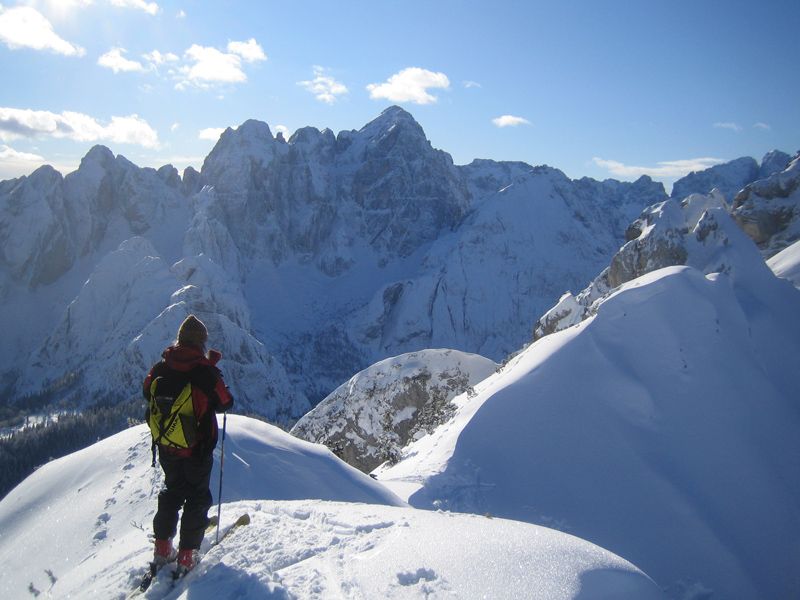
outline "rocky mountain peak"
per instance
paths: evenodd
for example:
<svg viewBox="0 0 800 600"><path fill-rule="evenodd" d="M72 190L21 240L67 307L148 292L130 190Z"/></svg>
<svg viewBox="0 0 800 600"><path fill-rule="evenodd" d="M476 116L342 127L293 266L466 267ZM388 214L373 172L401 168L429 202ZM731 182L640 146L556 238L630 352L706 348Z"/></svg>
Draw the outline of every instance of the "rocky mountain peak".
<svg viewBox="0 0 800 600"><path fill-rule="evenodd" d="M115 157L113 153L108 147L101 145L94 145L83 158L81 161L79 169L90 167L90 165L95 165L99 166L105 170L108 170L115 161Z"/></svg>
<svg viewBox="0 0 800 600"><path fill-rule="evenodd" d="M787 168L792 158L789 154L776 149L769 152L762 158L759 174L759 179L764 179Z"/></svg>
<svg viewBox="0 0 800 600"><path fill-rule="evenodd" d="M731 200L741 189L758 178L759 174L759 164L751 157L741 157L731 161L711 167L702 171L694 172L676 181L672 190L672 197L679 200L683 199L693 193L707 194L716 187L724 196L727 201Z"/></svg>

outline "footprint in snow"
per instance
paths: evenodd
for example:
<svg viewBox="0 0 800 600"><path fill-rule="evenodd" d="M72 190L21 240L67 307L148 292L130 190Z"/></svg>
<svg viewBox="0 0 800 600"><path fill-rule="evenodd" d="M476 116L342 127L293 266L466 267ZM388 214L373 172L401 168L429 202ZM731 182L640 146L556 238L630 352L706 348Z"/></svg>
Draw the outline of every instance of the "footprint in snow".
<svg viewBox="0 0 800 600"><path fill-rule="evenodd" d="M436 573L431 569L420 568L415 572L402 572L397 574L397 578L400 585L407 586L417 585L420 581L430 582L435 581L438 577Z"/></svg>

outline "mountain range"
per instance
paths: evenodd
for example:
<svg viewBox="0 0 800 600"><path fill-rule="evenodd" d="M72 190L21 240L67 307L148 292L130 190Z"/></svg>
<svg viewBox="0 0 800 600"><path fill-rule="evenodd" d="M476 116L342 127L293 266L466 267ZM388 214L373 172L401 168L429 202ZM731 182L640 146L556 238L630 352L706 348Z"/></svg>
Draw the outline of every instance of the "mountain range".
<svg viewBox="0 0 800 600"><path fill-rule="evenodd" d="M262 122L248 121L223 133L199 172L189 167L181 177L173 167L140 168L101 145L91 149L77 170L65 176L46 166L28 176L0 183L0 302L7 342L0 350L4 405L73 410L93 405L135 401L143 372L156 361L186 315L195 312L209 327L212 341L225 355L221 366L242 410L288 426L354 373L381 359L426 348L456 348L499 361L528 341L536 319L568 289L580 289L600 271L623 242L626 227L646 207L668 198L661 184L644 177L634 182L571 180L555 168L480 160L457 167L447 153L433 148L418 123L404 110L393 106L358 131L300 129L287 141ZM749 163L736 162L685 183L695 187L763 175ZM779 169L786 155L775 153L762 160L762 170Z"/></svg>

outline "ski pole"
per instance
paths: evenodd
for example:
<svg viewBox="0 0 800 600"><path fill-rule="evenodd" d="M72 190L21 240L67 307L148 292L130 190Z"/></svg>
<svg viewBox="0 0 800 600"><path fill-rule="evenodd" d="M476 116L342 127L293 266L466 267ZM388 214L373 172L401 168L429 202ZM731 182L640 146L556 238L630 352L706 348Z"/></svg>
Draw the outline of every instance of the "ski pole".
<svg viewBox="0 0 800 600"><path fill-rule="evenodd" d="M227 413L224 413L223 419L222 438L221 447L220 470L219 482L218 505L217 524L216 543L219 543L220 535L220 522L222 498L222 488L224 464L224 446L226 434L226 429Z"/></svg>

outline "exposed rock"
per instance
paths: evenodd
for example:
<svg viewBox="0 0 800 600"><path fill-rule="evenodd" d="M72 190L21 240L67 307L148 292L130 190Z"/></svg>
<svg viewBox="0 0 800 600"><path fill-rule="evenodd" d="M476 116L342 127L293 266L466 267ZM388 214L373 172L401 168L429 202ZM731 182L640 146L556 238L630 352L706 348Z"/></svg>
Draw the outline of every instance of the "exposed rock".
<svg viewBox="0 0 800 600"><path fill-rule="evenodd" d="M715 190L709 195L693 194L679 202L673 199L649 207L627 230L632 238L614 255L609 266L576 296L566 293L557 305L545 313L536 323L533 334L534 340L576 324L594 313L596 306L622 284L661 268L682 265L692 266L707 274L722 272L735 276L734 265L745 265L754 271L763 270L754 245L736 225L729 215L729 209L721 193Z"/></svg>
<svg viewBox="0 0 800 600"><path fill-rule="evenodd" d="M291 432L302 439L325 444L345 461L365 472L369 472L384 462L396 460L405 445L428 434L449 418L454 410L451 400L459 394L471 392L472 386L492 373L498 366L489 359L452 350L425 350L384 360L357 374L336 390L295 425Z"/></svg>
<svg viewBox="0 0 800 600"><path fill-rule="evenodd" d="M800 237L800 154L798 154L783 171L774 173L767 178L750 184L736 196L733 202L732 215L746 233L758 244L765 258L769 258L790 245Z"/></svg>

